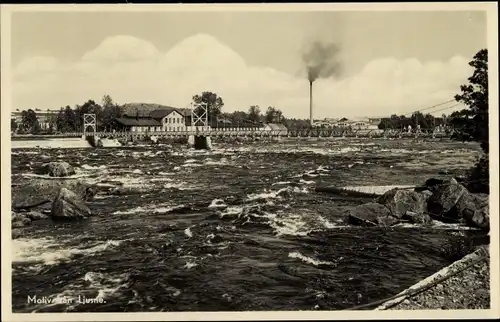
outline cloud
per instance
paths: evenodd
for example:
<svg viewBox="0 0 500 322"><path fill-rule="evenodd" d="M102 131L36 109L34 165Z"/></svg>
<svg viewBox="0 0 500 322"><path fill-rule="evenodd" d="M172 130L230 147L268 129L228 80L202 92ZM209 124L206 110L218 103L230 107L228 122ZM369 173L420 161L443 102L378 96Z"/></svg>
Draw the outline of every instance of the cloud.
<svg viewBox="0 0 500 322"><path fill-rule="evenodd" d="M212 36L200 34L183 40L163 54L154 46L146 41L128 36L118 36L107 38L96 48L84 54L79 61L72 63L62 63L51 57L35 57L27 59L13 69L13 108L25 109L29 108L54 109L67 105L75 105L90 99L99 101L104 94L110 94L117 102L149 102L184 107L189 104L193 95L205 90L215 91L224 98L226 111L247 110L250 105L260 105L263 110L271 105L281 109L286 116L306 118L309 114L309 91L307 79L297 77L269 68L248 65L239 54ZM371 60L358 74L342 79L319 79L313 84L315 117L345 117L366 115L381 116L395 113L403 114L452 99L471 72L467 58L456 56L447 61L439 61L423 63L416 59L399 60L389 57Z"/></svg>

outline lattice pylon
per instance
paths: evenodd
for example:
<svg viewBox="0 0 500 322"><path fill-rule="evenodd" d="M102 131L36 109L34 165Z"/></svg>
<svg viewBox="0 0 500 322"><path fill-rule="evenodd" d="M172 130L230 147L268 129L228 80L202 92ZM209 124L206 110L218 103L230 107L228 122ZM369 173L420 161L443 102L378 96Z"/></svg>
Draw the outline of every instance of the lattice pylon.
<svg viewBox="0 0 500 322"><path fill-rule="evenodd" d="M208 104L203 102L201 103L192 103L192 107L191 111L192 117L192 125L195 126L199 126L198 122L201 122L203 127L207 126L208 124ZM199 109L199 111L195 110Z"/></svg>
<svg viewBox="0 0 500 322"><path fill-rule="evenodd" d="M96 114L84 114L83 121L83 131L85 136L87 133L87 129L89 126L91 127L94 134L97 132L97 123Z"/></svg>

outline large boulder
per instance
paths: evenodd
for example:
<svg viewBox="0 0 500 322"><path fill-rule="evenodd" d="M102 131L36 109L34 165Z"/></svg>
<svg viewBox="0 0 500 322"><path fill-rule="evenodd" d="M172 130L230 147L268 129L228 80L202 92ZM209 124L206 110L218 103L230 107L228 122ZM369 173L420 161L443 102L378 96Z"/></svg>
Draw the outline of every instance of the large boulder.
<svg viewBox="0 0 500 322"><path fill-rule="evenodd" d="M382 204L376 203L368 203L347 208L348 216L348 221L352 224L366 226L389 226L394 224L398 222L397 218L393 217L390 210Z"/></svg>
<svg viewBox="0 0 500 322"><path fill-rule="evenodd" d="M52 202L61 188L63 187L75 192L82 199L87 201L92 199L96 193L96 190L94 186L74 180L34 180L24 185L14 186L12 188L12 209L27 209L39 206L50 206L50 202Z"/></svg>
<svg viewBox="0 0 500 322"><path fill-rule="evenodd" d="M52 204L51 218L56 219L75 219L84 218L90 216L91 212L83 200L76 193L69 190L65 188L61 188Z"/></svg>
<svg viewBox="0 0 500 322"><path fill-rule="evenodd" d="M388 191L378 198L377 202L387 207L391 212L394 217L401 218L408 212L418 213L422 213L422 214L427 212L427 202L429 195L411 190L401 189L396 188Z"/></svg>
<svg viewBox="0 0 500 322"><path fill-rule="evenodd" d="M69 176L75 174L75 170L74 169L69 163L65 162L50 162L43 165L38 169L38 173L41 174L47 174L52 177L64 177Z"/></svg>
<svg viewBox="0 0 500 322"><path fill-rule="evenodd" d="M468 224L472 226L484 229L489 229L489 196L481 194L473 194L466 192L462 197L457 203L453 210Z"/></svg>
<svg viewBox="0 0 500 322"><path fill-rule="evenodd" d="M455 207L463 196L469 193L467 189L453 178L440 181L436 180L435 184L428 186L432 194L428 201L427 209L432 214L445 217L460 218L460 214ZM426 184L431 180L430 178Z"/></svg>

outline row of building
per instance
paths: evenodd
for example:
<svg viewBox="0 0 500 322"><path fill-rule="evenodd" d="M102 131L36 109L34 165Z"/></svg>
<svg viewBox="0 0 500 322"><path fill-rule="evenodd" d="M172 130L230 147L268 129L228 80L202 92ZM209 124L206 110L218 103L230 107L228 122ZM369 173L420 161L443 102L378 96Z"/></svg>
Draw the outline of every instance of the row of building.
<svg viewBox="0 0 500 322"><path fill-rule="evenodd" d="M324 118L326 119L315 121L313 124L314 127L333 127L346 128L350 128L354 130L377 130L379 125L381 121L381 118L353 118L349 119L345 118L338 119L334 118Z"/></svg>
<svg viewBox="0 0 500 322"><path fill-rule="evenodd" d="M105 125L107 131L153 132L170 132L189 131L196 130L196 128L205 129L211 126L195 126L192 122L192 111L189 109L180 109L172 107L157 105L155 109L147 109L149 106L142 104L147 108L142 109L128 110L120 117L116 118L109 124ZM336 119L330 118L324 118L326 119L314 122L313 127L331 127L350 128L354 130L377 130L381 119L377 118ZM228 120L221 119L210 125L220 128L236 128L247 130L254 128L258 128L262 130L286 130L285 126L281 124L269 123L271 124L255 123L244 121L239 124L233 124ZM54 121L59 111L55 110L39 111L35 111L42 130L47 130L51 124L55 126ZM15 111L11 113L11 118L19 124L22 120L22 111Z"/></svg>

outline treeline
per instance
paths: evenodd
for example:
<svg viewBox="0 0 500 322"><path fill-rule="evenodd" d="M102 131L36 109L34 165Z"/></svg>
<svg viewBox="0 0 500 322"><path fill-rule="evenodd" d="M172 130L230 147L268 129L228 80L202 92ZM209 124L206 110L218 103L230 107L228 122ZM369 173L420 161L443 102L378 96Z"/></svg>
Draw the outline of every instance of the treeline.
<svg viewBox="0 0 500 322"><path fill-rule="evenodd" d="M53 134L55 131L64 133L73 132L79 132L83 130L84 114L96 114L97 120L97 131L102 131L107 129L115 118L122 116L122 108L108 95L104 95L101 105L97 103L93 100L89 100L81 105L76 105L73 109L69 106L61 107L58 113L47 113L47 119L44 121L49 125L44 129L42 129L39 118L36 111L42 111L38 109L33 110L31 109L21 112L21 120L19 124L13 119L11 119L11 130L19 134Z"/></svg>
<svg viewBox="0 0 500 322"><path fill-rule="evenodd" d="M114 119L122 116L122 108L108 95L103 95L102 104L99 104L92 100L89 100L81 105L76 105L73 109L69 106L60 109L55 120L55 124L58 132L78 132L83 130L84 114L95 114L98 121L97 124L97 131L103 131L108 129Z"/></svg>
<svg viewBox="0 0 500 322"><path fill-rule="evenodd" d="M387 118L382 118L378 126L379 129L386 130L391 130L389 129L397 130L406 129L410 126L415 130L419 125L421 130L431 130L440 126L448 129L452 129L456 133L466 133L471 131L469 130L476 126L473 119L474 113L469 109L464 109L462 110L453 112L449 115L442 114L442 117L435 117L430 114L423 114L419 112L413 113L411 117L392 115Z"/></svg>
<svg viewBox="0 0 500 322"><path fill-rule="evenodd" d="M309 120L305 119L286 118L281 110L273 106L269 106L263 111L259 105L253 105L249 107L247 111L222 112L224 105L224 100L216 93L209 91L205 91L200 94L193 96L193 102L198 103L205 103L208 109L209 121L210 126L215 127L243 127L260 126L265 123L275 123L284 124L286 127L291 128L301 129L310 127ZM195 113L199 115L201 111L195 109Z"/></svg>

